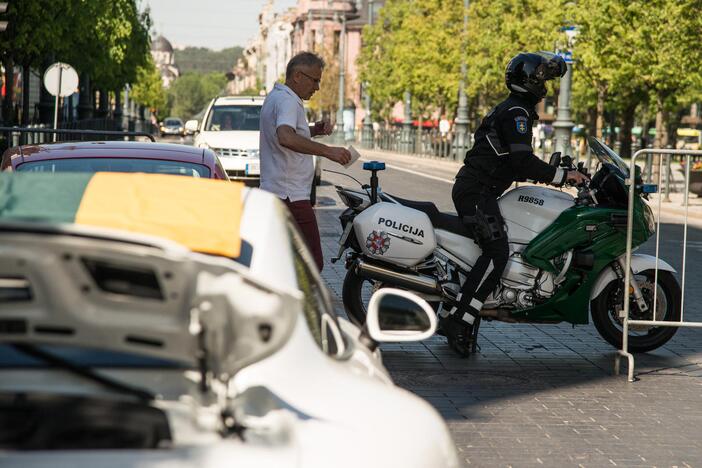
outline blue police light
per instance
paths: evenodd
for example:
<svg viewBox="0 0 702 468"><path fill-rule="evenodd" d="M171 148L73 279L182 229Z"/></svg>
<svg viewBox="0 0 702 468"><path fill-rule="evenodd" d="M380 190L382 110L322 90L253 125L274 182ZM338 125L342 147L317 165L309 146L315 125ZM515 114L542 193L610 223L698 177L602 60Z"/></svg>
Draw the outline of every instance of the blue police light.
<svg viewBox="0 0 702 468"><path fill-rule="evenodd" d="M651 193L657 193L658 191L658 186L655 184L643 184L639 186L642 193L650 194Z"/></svg>
<svg viewBox="0 0 702 468"><path fill-rule="evenodd" d="M363 169L365 170L372 171L385 170L385 164L384 162L374 161L363 162Z"/></svg>

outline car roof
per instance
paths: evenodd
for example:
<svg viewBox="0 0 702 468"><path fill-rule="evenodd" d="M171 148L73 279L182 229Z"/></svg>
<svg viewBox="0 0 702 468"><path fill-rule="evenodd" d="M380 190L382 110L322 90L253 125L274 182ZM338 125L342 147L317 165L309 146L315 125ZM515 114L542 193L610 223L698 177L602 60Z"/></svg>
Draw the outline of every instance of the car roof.
<svg viewBox="0 0 702 468"><path fill-rule="evenodd" d="M222 96L216 98L213 104L214 106L227 105L250 105L255 106L263 104L265 98L260 96Z"/></svg>
<svg viewBox="0 0 702 468"><path fill-rule="evenodd" d="M204 163L204 149L185 145L143 142L107 141L92 141L90 142L70 142L20 146L9 149L6 155L10 157L13 167L26 162L70 158L126 158L157 159L200 164Z"/></svg>

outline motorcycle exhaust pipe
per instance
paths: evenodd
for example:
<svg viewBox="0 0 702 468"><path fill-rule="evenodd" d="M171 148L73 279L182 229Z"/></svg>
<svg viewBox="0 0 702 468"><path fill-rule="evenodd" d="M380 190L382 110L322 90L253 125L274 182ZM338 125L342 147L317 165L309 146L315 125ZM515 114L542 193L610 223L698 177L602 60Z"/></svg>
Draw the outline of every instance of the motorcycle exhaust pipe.
<svg viewBox="0 0 702 468"><path fill-rule="evenodd" d="M422 275L397 272L361 261L357 260L354 268L357 274L365 278L379 281L426 294L441 294L442 291L436 279L426 275Z"/></svg>

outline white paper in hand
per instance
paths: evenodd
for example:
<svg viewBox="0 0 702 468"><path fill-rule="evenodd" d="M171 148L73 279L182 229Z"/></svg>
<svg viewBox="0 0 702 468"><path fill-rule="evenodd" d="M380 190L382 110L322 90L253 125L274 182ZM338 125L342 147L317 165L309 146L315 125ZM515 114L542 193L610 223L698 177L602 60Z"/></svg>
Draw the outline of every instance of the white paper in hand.
<svg viewBox="0 0 702 468"><path fill-rule="evenodd" d="M347 149L351 154L351 158L349 162L347 164L343 165L344 168L348 168L358 160L360 156L360 154L353 146L349 146Z"/></svg>

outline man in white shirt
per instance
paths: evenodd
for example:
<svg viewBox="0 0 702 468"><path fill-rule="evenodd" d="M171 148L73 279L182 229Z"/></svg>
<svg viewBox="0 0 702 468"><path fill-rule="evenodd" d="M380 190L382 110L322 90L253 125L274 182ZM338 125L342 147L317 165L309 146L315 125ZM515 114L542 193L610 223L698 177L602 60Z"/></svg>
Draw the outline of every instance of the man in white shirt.
<svg viewBox="0 0 702 468"><path fill-rule="evenodd" d="M309 99L319 88L325 62L317 55L309 52L302 52L293 57L286 66L286 84L277 83L265 99L260 116L260 134L261 188L275 194L283 200L289 208L309 247L320 271L323 265L320 237L315 215L309 199L314 175L312 155L322 156L343 165L349 162L351 158L349 151L342 147L332 147L313 141L311 137L332 134L332 125L327 121L320 121L311 126L307 121L302 101Z"/></svg>

